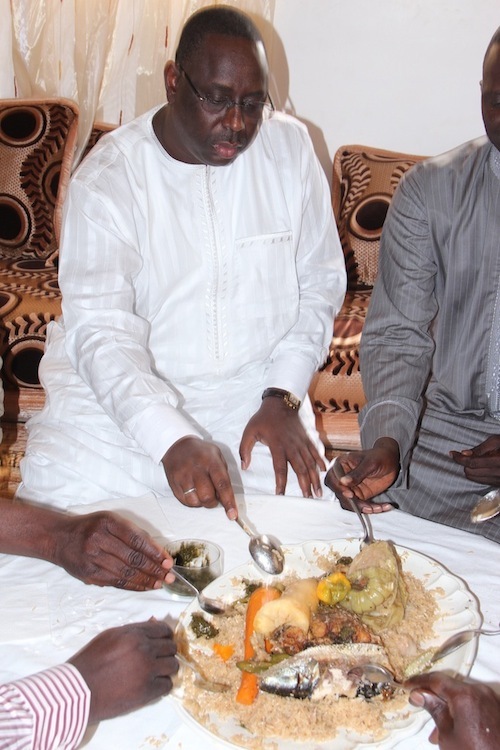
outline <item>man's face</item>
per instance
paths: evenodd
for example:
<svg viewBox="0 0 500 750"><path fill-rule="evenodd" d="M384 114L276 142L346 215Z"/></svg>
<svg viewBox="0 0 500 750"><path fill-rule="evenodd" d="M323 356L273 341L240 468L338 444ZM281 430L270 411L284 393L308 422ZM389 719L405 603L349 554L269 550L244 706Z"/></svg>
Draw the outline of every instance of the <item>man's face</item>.
<svg viewBox="0 0 500 750"><path fill-rule="evenodd" d="M483 70L482 91L482 114L486 132L490 140L496 148L500 150L500 44L494 44L489 51L485 59Z"/></svg>
<svg viewBox="0 0 500 750"><path fill-rule="evenodd" d="M201 96L216 100L227 99L238 102L256 102L265 100L268 92L267 64L263 47L245 39L220 35L208 35L203 44L185 64L184 69L172 63L166 69L166 82L169 105L169 138L167 146L169 152L174 158L187 163L223 166L231 163L250 145L257 133L261 122L261 117L248 117L240 106L232 106L215 114L207 111L193 89L193 86Z"/></svg>

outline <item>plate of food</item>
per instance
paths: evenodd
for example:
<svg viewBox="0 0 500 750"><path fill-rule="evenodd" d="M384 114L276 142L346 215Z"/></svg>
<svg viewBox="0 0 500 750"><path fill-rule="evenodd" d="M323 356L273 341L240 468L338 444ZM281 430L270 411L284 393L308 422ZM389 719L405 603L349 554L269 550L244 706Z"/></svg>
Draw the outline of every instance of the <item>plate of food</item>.
<svg viewBox="0 0 500 750"><path fill-rule="evenodd" d="M454 632L480 627L481 621L477 601L464 582L432 558L382 540L360 549L358 540L316 541L285 547L286 565L280 577L262 574L251 561L223 575L207 587L206 593L229 604L227 613L217 616L205 615L193 600L182 614L178 626L178 648L205 678L228 687L220 693L200 688L190 669L182 671L177 703L185 721L195 724L225 746L285 750L350 750L357 748L393 748L419 732L429 718L428 713L409 704L407 691L380 683L370 683L353 668L370 662L389 668L398 682L427 667L430 654ZM435 667L466 675L471 670L478 644L473 640L438 663Z"/></svg>

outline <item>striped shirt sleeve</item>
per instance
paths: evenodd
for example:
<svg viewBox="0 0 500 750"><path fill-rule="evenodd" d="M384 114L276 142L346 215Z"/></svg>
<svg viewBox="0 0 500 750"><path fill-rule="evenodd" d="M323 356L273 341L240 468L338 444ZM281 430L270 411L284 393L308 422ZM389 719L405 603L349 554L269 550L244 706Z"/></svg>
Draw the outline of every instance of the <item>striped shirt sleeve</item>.
<svg viewBox="0 0 500 750"><path fill-rule="evenodd" d="M71 750L80 744L87 726L90 706L90 690L78 670L70 664L63 664L28 677L5 684L0 686L0 750L54 750Z"/></svg>

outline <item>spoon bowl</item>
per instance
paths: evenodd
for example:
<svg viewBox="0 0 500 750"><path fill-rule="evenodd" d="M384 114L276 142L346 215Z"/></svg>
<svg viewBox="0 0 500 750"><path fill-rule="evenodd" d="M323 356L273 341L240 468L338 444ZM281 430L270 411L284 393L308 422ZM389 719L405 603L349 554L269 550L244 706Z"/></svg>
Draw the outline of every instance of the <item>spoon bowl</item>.
<svg viewBox="0 0 500 750"><path fill-rule="evenodd" d="M250 554L258 567L265 572L274 575L280 574L284 568L285 557L279 541L276 537L266 534L254 534L243 520L238 516L236 520L238 524L250 538L249 547Z"/></svg>
<svg viewBox="0 0 500 750"><path fill-rule="evenodd" d="M491 519L500 513L500 489L493 489L484 496L480 498L472 510L470 516L471 522L477 524Z"/></svg>
<svg viewBox="0 0 500 750"><path fill-rule="evenodd" d="M222 614L228 609L221 600L209 598L200 591L186 578L176 570L174 566L171 570L175 577L188 587L196 598L201 609L210 614Z"/></svg>
<svg viewBox="0 0 500 750"><path fill-rule="evenodd" d="M394 675L386 668L381 665L368 663L363 665L355 667L348 671L347 675L349 678L361 681L366 681L374 683L381 683L386 684L393 688L404 689L403 685L395 680Z"/></svg>

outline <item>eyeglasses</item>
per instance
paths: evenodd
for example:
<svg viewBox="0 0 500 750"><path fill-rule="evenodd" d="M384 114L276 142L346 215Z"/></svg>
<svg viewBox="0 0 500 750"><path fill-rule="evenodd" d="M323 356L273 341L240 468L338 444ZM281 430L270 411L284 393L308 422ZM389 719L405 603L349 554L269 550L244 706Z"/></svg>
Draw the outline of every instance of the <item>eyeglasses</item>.
<svg viewBox="0 0 500 750"><path fill-rule="evenodd" d="M203 95L199 92L182 66L177 62L178 68L183 74L191 89L200 102L202 109L209 114L219 114L239 106L244 117L255 120L259 119L265 111L269 116L275 110L274 105L268 93L265 101L260 101L249 98L242 101L238 102L227 97L214 97Z"/></svg>

